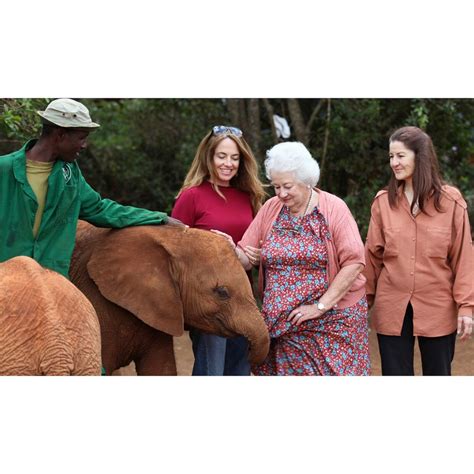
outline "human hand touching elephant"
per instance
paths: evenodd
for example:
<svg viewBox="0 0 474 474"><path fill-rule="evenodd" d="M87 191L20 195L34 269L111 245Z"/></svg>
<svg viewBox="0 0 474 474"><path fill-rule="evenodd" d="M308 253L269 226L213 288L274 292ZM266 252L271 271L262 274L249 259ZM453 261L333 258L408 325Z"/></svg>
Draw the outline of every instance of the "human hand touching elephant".
<svg viewBox="0 0 474 474"><path fill-rule="evenodd" d="M190 227L181 221L177 219L170 216L167 217L166 225L181 227Z"/></svg>
<svg viewBox="0 0 474 474"><path fill-rule="evenodd" d="M257 266L260 264L261 252L261 248L254 247L250 246L247 246L242 249L245 255L252 266ZM231 236L221 231L213 229L210 231L225 238L229 243L234 251L238 254L238 249ZM260 241L260 246L262 245L262 241Z"/></svg>

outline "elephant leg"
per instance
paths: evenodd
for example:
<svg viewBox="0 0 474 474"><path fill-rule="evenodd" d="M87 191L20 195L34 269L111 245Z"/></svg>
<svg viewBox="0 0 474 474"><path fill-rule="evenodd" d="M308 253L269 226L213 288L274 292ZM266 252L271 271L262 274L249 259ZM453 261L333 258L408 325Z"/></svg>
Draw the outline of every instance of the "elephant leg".
<svg viewBox="0 0 474 474"><path fill-rule="evenodd" d="M135 359L137 375L177 375L177 371L173 347L173 337L163 333L157 333L148 346L147 350L143 351L140 357Z"/></svg>

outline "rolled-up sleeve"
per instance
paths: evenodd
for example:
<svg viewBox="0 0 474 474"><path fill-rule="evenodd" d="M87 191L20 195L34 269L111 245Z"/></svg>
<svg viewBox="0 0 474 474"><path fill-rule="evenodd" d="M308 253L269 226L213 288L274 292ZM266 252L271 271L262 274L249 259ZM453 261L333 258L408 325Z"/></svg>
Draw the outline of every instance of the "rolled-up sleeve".
<svg viewBox="0 0 474 474"><path fill-rule="evenodd" d="M454 276L453 289L453 297L457 305L459 316L473 316L474 301L473 278L473 252L471 234L467 208L457 203L454 214L454 226L453 239L449 254L449 261Z"/></svg>

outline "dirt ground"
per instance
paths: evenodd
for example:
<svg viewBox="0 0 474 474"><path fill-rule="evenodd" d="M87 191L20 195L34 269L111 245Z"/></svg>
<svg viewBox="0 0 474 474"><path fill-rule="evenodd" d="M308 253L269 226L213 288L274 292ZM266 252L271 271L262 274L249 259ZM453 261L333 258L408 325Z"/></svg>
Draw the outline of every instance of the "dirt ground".
<svg viewBox="0 0 474 474"><path fill-rule="evenodd" d="M474 375L474 342L472 339L465 342L457 341L455 355L452 367L452 375ZM174 340L175 355L177 364L178 375L191 375L194 358L192 353L191 344L187 331L184 335ZM377 341L375 333L372 330L369 337L372 368L372 375L380 375L381 372ZM415 344L415 373L421 376L421 368L420 357L417 344ZM134 375L134 367L129 367L121 369L117 375Z"/></svg>

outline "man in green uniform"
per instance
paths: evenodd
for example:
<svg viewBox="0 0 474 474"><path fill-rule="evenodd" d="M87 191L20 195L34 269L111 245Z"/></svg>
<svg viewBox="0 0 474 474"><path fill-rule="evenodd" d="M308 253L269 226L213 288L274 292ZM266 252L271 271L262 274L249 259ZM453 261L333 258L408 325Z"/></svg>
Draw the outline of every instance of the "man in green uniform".
<svg viewBox="0 0 474 474"><path fill-rule="evenodd" d="M67 277L75 241L75 236L78 219L83 219L96 226L118 228L140 225L156 225L176 222L164 213L122 205L108 199L104 199L87 184L76 161L80 152L86 148L89 133L101 125L92 122L88 109L82 104L70 99L58 99L51 102L45 110L37 113L42 117L43 127L40 139L28 141L20 150L0 157L0 262L21 255L32 257L43 266L54 270Z"/></svg>

